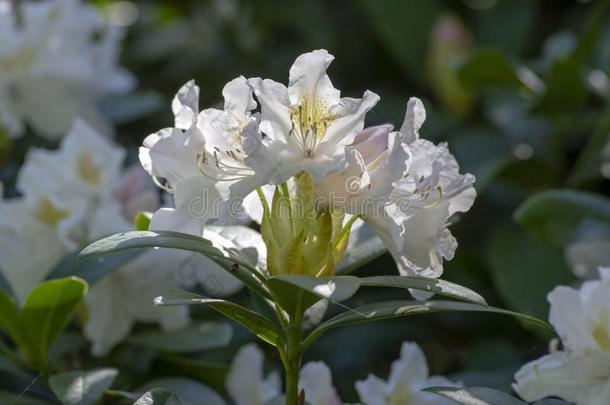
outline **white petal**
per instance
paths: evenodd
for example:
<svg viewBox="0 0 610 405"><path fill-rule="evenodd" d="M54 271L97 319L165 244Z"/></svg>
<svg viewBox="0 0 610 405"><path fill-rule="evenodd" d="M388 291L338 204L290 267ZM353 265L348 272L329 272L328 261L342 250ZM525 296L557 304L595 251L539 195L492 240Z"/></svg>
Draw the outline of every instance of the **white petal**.
<svg viewBox="0 0 610 405"><path fill-rule="evenodd" d="M204 144L193 134L185 134L181 130L174 128L166 128L145 138L143 145L140 149L139 156L141 164L150 175L164 178L168 180L171 187L176 186L180 181L202 175L197 166L197 154L201 152Z"/></svg>
<svg viewBox="0 0 610 405"><path fill-rule="evenodd" d="M603 395L608 400L608 378L610 367L606 359L600 359L596 356L591 357L563 352L556 353L547 355L524 366L516 373L513 387L520 396L527 401L534 401L551 396L557 396L569 402L574 402L578 405L603 404L608 402L600 402L599 396Z"/></svg>
<svg viewBox="0 0 610 405"><path fill-rule="evenodd" d="M176 94L172 102L172 108L175 118L175 127L181 129L186 130L192 127L196 122L199 109L199 87L195 84L194 80L191 80L183 85Z"/></svg>
<svg viewBox="0 0 610 405"><path fill-rule="evenodd" d="M261 123L261 130L269 137L273 140L277 140L287 144L291 141L288 138L291 126L290 111L290 102L288 98L288 89L282 84L268 79L252 78L247 81L253 89L261 107L262 122Z"/></svg>
<svg viewBox="0 0 610 405"><path fill-rule="evenodd" d="M411 143L419 138L419 130L423 124L426 118L426 112L423 103L417 98L411 97L408 102L404 121L399 132L404 136L404 140L408 143Z"/></svg>
<svg viewBox="0 0 610 405"><path fill-rule="evenodd" d="M335 144L339 142L343 145L347 145L352 143L357 133L363 129L365 116L377 103L381 98L373 92L366 90L361 99L345 98L341 99L339 108L340 112L340 117L330 123L323 140L318 148L324 148L326 144Z"/></svg>
<svg viewBox="0 0 610 405"><path fill-rule="evenodd" d="M400 358L392 363L390 376L388 383L392 390L402 389L400 387L408 386L418 388L424 386L428 376L428 367L426 359L421 349L416 343L408 342L404 342L401 347Z"/></svg>
<svg viewBox="0 0 610 405"><path fill-rule="evenodd" d="M548 300L551 305L549 317L549 321L554 327L565 346L573 350L591 349L596 347L591 335L591 331L588 324L588 319L587 312L590 310L584 306L582 301L580 292L572 288L564 286L558 286L548 294Z"/></svg>
<svg viewBox="0 0 610 405"><path fill-rule="evenodd" d="M338 403L336 392L332 383L332 378L331 371L325 363L320 361L306 363L301 370L299 382L299 389L304 391L307 403L314 405L334 405Z"/></svg>
<svg viewBox="0 0 610 405"><path fill-rule="evenodd" d="M365 380L357 381L355 385L361 401L366 405L387 405L386 398L389 393L389 389L386 382L379 378L373 375L369 375Z"/></svg>
<svg viewBox="0 0 610 405"><path fill-rule="evenodd" d="M201 237L202 236L205 223L204 221L195 221L193 218L171 208L161 208L154 213L150 223L149 228L152 231L159 230L172 231L190 234Z"/></svg>
<svg viewBox="0 0 610 405"><path fill-rule="evenodd" d="M254 344L249 344L242 347L237 353L233 360L228 374L226 380L226 389L231 398L235 401L236 405L246 405L261 404L268 400L277 396L281 393L279 378L276 377L264 380L263 373L263 363L264 359L263 354L259 348Z"/></svg>
<svg viewBox="0 0 610 405"><path fill-rule="evenodd" d="M291 104L294 106L298 105L304 99L315 100L319 100L328 108L334 106L339 103L340 92L334 88L326 72L327 68L335 58L326 51L322 49L300 55L295 61L290 70L288 91Z"/></svg>
<svg viewBox="0 0 610 405"><path fill-rule="evenodd" d="M251 89L248 84L247 80L242 76L241 76L227 83L224 87L222 93L225 100L224 110L241 119L249 115L250 111L255 109L257 105L253 98Z"/></svg>
<svg viewBox="0 0 610 405"><path fill-rule="evenodd" d="M596 276L597 268L604 266L610 266L610 241L606 240L587 240L572 243L567 246L564 252L567 261L574 274L578 277L592 278Z"/></svg>

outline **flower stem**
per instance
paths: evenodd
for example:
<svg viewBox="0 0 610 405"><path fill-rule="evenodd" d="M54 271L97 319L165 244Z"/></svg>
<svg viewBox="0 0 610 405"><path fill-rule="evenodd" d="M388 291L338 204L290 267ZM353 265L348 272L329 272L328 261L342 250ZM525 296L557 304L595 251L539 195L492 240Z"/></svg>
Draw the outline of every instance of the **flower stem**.
<svg viewBox="0 0 610 405"><path fill-rule="evenodd" d="M286 405L298 405L299 397L299 376L300 372L302 355L303 351L301 343L301 335L303 311L302 306L302 294L300 291L297 300L297 305L289 323L287 331L286 354L284 361L286 388L285 386Z"/></svg>

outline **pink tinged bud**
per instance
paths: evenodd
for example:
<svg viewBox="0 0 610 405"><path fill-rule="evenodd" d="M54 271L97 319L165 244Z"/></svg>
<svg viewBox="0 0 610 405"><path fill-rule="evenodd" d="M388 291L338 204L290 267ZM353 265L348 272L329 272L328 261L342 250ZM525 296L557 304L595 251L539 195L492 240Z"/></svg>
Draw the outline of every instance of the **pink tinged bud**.
<svg viewBox="0 0 610 405"><path fill-rule="evenodd" d="M365 164L367 164L373 161L388 149L388 138L389 134L393 129L393 125L388 124L381 125L370 127L363 130L357 134L351 146L360 153Z"/></svg>

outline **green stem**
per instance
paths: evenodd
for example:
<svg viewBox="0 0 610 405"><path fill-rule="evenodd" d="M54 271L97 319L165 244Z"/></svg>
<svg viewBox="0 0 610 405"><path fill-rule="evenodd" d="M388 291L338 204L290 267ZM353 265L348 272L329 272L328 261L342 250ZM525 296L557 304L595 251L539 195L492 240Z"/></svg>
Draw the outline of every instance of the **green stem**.
<svg viewBox="0 0 610 405"><path fill-rule="evenodd" d="M299 378L303 348L302 349L301 334L303 313L302 304L302 293L300 292L297 298L297 305L293 315L290 320L287 332L286 352L283 358L285 373L285 380L286 384L285 391L287 405L298 405L299 397Z"/></svg>

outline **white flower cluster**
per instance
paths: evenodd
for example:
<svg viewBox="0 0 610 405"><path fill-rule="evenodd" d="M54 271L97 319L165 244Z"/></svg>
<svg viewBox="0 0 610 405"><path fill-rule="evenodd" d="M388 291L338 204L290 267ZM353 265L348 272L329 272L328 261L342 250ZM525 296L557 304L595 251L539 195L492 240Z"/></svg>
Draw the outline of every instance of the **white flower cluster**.
<svg viewBox="0 0 610 405"><path fill-rule="evenodd" d="M422 390L428 387L437 386L456 386L456 384L441 376L429 376L428 366L422 350L416 343L404 342L401 349L400 358L392 363L390 375L387 381L370 374L366 380L356 382L356 389L363 405L450 405L455 402ZM262 405L282 397L280 377L275 371L264 377L264 355L256 345L248 344L240 349L233 360L226 381L227 392L237 405ZM301 370L298 390L304 391L306 404L314 405L343 405L333 385L331 369L323 362L316 361L305 364Z"/></svg>
<svg viewBox="0 0 610 405"><path fill-rule="evenodd" d="M558 286L547 296L551 306L549 320L556 330L563 346L562 350L552 349L550 354L525 365L515 375L516 382L513 386L516 392L527 401L535 401L549 396L558 397L579 405L605 405L610 403L610 268L600 268L599 272L601 279L584 282L579 290L564 286Z"/></svg>
<svg viewBox="0 0 610 405"><path fill-rule="evenodd" d="M23 299L36 284L45 279L65 255L77 251L85 245L104 236L133 229L133 220L139 211L154 211L161 205L158 191L146 173L138 165L123 169L125 150L111 142L82 121L76 121L68 134L64 137L58 150L31 149L17 179L17 189L23 196L0 201L0 268L18 299ZM94 284L86 298L88 314L84 330L86 336L93 342L93 354L103 355L127 336L135 322L159 322L166 330L180 327L188 323L188 307L157 308L152 305L155 296L169 289L196 282L204 282L213 285L215 295L229 295L240 289L242 285L236 279L210 260L173 251L146 251ZM259 234L243 226L206 228L206 237L228 246L252 248L264 257L264 246ZM181 266L200 273L176 278L173 271Z"/></svg>
<svg viewBox="0 0 610 405"><path fill-rule="evenodd" d="M372 227L394 257L401 274L440 277L444 259L451 259L457 244L448 229L448 218L455 213L467 211L475 200L474 176L460 174L458 165L445 144L437 145L419 138L418 132L425 118L425 110L420 100L413 98L409 100L404 123L398 132L388 125L364 129L365 116L380 99L374 92L365 91L362 98L342 98L325 73L334 57L324 50L317 50L298 57L290 70L288 87L269 79L237 77L223 88L224 108L199 110L199 89L192 80L177 92L172 104L175 120L174 127L164 129L147 137L140 152L141 165L165 188L173 193L175 209L162 208L154 214L150 229L179 231L201 236L205 225L213 219L222 224L231 221L246 197L266 185L278 185L303 172L310 175L319 194L319 205L342 209L348 214L359 216Z"/></svg>
<svg viewBox="0 0 610 405"><path fill-rule="evenodd" d="M98 110L96 103L103 96L128 92L136 83L132 75L118 65L119 43L123 36L122 28L108 26L99 10L78 0L4 2L0 11L0 128L13 137L23 135L27 123L40 135L50 139L58 138L67 132L74 119L79 117L105 132L110 132L110 127ZM19 4L17 9L10 7L12 3Z"/></svg>

